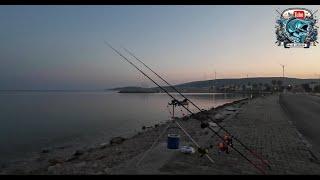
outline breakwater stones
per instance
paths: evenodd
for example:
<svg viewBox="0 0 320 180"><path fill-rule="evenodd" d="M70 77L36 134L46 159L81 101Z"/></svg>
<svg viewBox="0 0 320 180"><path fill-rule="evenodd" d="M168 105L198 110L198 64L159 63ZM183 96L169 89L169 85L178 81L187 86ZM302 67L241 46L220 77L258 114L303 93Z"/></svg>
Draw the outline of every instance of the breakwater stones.
<svg viewBox="0 0 320 180"><path fill-rule="evenodd" d="M208 122L208 125L211 127L217 127L217 124L213 122Z"/></svg>
<svg viewBox="0 0 320 180"><path fill-rule="evenodd" d="M226 107L225 110L230 111L237 111L239 109L231 106L230 107Z"/></svg>
<svg viewBox="0 0 320 180"><path fill-rule="evenodd" d="M56 173L58 169L62 167L61 164L58 164L50 166L47 168L47 172L51 174L55 174Z"/></svg>
<svg viewBox="0 0 320 180"><path fill-rule="evenodd" d="M50 165L51 166L55 166L55 165L64 163L65 162L61 159L56 158L52 159L49 159L48 162Z"/></svg>
<svg viewBox="0 0 320 180"><path fill-rule="evenodd" d="M102 149L106 148L108 144L106 143L101 143L99 146L100 149Z"/></svg>
<svg viewBox="0 0 320 180"><path fill-rule="evenodd" d="M222 113L219 113L215 115L214 118L214 119L218 121L222 121L225 117L226 115Z"/></svg>
<svg viewBox="0 0 320 180"><path fill-rule="evenodd" d="M73 155L74 156L79 156L84 154L84 151L82 150L76 150Z"/></svg>
<svg viewBox="0 0 320 180"><path fill-rule="evenodd" d="M202 120L204 120L208 118L208 116L206 112L199 112L199 113L191 115L190 117L193 119Z"/></svg>
<svg viewBox="0 0 320 180"><path fill-rule="evenodd" d="M142 130L152 129L152 126L142 126Z"/></svg>
<svg viewBox="0 0 320 180"><path fill-rule="evenodd" d="M121 144L122 143L127 139L122 137L118 136L120 137L115 137L110 140L110 144L112 145L115 144Z"/></svg>
<svg viewBox="0 0 320 180"><path fill-rule="evenodd" d="M73 155L65 160L67 162L69 162L75 160L79 158L79 156L83 155L85 152L84 150L77 150L72 154Z"/></svg>

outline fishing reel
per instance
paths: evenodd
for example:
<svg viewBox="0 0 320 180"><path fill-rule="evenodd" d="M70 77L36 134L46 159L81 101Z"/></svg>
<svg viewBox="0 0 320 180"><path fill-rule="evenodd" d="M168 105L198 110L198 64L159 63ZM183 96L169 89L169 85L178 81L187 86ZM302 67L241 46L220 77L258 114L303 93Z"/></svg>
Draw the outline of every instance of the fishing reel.
<svg viewBox="0 0 320 180"><path fill-rule="evenodd" d="M199 148L197 149L199 154L200 154L200 157L202 157L207 154L209 153L209 149L211 149L215 146L212 145L207 146L209 147L203 148Z"/></svg>
<svg viewBox="0 0 320 180"><path fill-rule="evenodd" d="M205 155L209 153L209 152L208 148L200 148L200 146L197 150L200 155L200 157L203 157Z"/></svg>

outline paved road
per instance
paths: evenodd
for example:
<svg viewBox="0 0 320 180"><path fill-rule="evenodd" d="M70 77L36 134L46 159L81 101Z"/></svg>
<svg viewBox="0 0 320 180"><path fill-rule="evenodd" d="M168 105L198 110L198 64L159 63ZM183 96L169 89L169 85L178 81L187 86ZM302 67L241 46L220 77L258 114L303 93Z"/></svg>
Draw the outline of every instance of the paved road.
<svg viewBox="0 0 320 180"><path fill-rule="evenodd" d="M284 94L280 95L280 102L287 111L290 118L299 131L308 141L313 147L316 151L320 152L320 96L315 96L303 94L291 94L287 93L289 94Z"/></svg>

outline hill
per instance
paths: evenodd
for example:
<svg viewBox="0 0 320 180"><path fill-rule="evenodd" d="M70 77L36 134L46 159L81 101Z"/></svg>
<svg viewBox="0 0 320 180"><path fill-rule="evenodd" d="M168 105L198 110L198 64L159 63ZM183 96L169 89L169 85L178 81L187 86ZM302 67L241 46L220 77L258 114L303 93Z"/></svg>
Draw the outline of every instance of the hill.
<svg viewBox="0 0 320 180"><path fill-rule="evenodd" d="M283 81L283 85L287 86L288 85L293 85L291 86L297 85L314 82L319 82L319 80L317 79L306 79L292 78L284 77L286 78L278 77L253 77L255 78L224 79L209 80L201 81L197 81L189 82L181 84L174 85L176 88L182 92L207 92L210 87L214 86L218 88L230 85L240 86L244 85L253 84L260 84L264 85L267 84L271 86L273 80L279 81ZM160 88L156 87L151 88L133 87L123 87L119 88L115 88L111 90L116 90L123 93L125 92L128 93L139 93L160 92ZM173 90L168 86L163 87L169 91Z"/></svg>

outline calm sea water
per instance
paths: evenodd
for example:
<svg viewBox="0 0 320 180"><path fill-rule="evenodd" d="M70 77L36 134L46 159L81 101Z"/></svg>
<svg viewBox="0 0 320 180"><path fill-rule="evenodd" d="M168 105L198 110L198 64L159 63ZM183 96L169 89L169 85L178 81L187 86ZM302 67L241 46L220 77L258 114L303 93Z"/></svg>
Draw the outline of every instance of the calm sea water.
<svg viewBox="0 0 320 180"><path fill-rule="evenodd" d="M112 92L0 92L0 160L5 161L8 159L25 156L29 152L39 151L43 148L57 146L61 144L73 142L90 142L98 138L110 139L112 137L122 135L128 135L141 130L141 126L148 126L168 120L170 116L167 105L170 99L166 94L123 94ZM245 95L233 94L202 94L190 93L186 95L203 109L208 109L235 100L243 98ZM182 115L181 111L177 109L178 116ZM183 113L187 113L184 109Z"/></svg>

